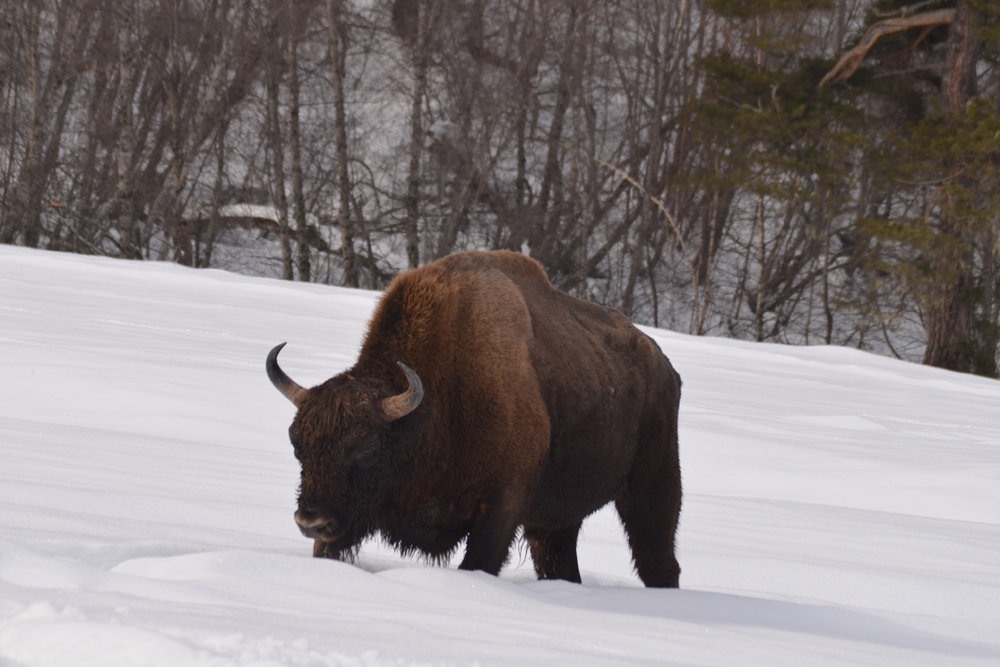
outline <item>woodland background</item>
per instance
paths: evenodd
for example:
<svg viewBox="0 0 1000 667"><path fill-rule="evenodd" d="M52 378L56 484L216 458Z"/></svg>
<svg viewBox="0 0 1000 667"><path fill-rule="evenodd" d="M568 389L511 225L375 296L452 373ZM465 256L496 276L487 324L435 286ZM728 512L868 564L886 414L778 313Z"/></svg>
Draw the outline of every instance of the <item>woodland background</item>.
<svg viewBox="0 0 1000 667"><path fill-rule="evenodd" d="M952 369L997 377L1000 307L1000 2L983 0L263 0L0 0L0 243L183 264L351 286L381 288L398 271L465 248L514 248L542 261L559 288L620 309L637 321L680 331L755 340L852 346Z"/></svg>

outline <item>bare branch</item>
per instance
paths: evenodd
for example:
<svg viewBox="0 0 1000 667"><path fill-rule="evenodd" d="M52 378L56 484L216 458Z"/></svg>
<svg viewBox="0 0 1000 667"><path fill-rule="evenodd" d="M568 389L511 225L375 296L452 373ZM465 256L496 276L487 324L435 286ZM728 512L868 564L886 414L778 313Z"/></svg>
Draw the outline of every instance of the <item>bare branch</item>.
<svg viewBox="0 0 1000 667"><path fill-rule="evenodd" d="M635 178L619 167L595 156L590 156L596 163L612 171L628 183L657 207L669 224L672 229L683 256L693 265L693 257L688 253L681 229L676 219L670 212L662 199L648 192L646 188Z"/></svg>
<svg viewBox="0 0 1000 667"><path fill-rule="evenodd" d="M951 25L954 19L955 8L930 11L910 16L885 19L876 23L871 26L859 44L843 55L833 68L826 74L820 82L818 87L822 88L829 83L836 83L844 81L851 77L858 68L869 51L882 37L916 28L932 28L944 25Z"/></svg>

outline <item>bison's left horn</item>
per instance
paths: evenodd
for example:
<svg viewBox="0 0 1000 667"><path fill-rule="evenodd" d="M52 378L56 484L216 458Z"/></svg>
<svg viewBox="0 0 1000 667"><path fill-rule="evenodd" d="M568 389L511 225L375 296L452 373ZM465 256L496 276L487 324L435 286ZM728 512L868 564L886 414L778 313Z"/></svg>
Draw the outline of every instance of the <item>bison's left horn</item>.
<svg viewBox="0 0 1000 667"><path fill-rule="evenodd" d="M281 343L273 348L268 355L266 361L266 369L268 377L274 386L287 398L296 406L300 406L309 391L293 381L278 365L277 358L278 354L287 343Z"/></svg>
<svg viewBox="0 0 1000 667"><path fill-rule="evenodd" d="M409 384L408 388L403 393L383 399L381 406L387 421L394 421L402 418L414 411L420 404L423 398L424 392L422 383L417 373L402 362L396 362L405 375Z"/></svg>

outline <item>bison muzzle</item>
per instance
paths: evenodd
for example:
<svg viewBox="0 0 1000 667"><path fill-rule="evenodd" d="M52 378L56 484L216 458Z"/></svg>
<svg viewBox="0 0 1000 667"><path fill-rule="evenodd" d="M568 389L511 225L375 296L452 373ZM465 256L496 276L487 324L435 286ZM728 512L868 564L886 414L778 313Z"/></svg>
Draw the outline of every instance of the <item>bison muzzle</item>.
<svg viewBox="0 0 1000 667"><path fill-rule="evenodd" d="M682 501L677 429L681 380L656 343L616 311L578 300L554 288L537 262L515 252L462 252L397 276L378 304L355 366L315 387L303 388L278 366L279 344L267 356L266 371L273 385L298 408L288 433L301 466L301 483L295 520L303 534L314 541L314 555L350 560L364 539L377 533L401 551L444 560L465 540L465 554L460 567L498 574L521 528L539 578L581 581L575 545L584 518L613 501L625 528L638 576L648 586L677 587L680 570L675 554L675 536Z"/></svg>

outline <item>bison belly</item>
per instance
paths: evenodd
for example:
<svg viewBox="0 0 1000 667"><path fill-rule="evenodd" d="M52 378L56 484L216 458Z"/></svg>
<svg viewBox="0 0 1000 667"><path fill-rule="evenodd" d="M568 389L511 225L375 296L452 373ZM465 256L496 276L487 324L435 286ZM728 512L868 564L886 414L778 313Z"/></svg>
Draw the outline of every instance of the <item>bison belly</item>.
<svg viewBox="0 0 1000 667"><path fill-rule="evenodd" d="M591 427L554 434L549 456L538 482L527 524L545 528L559 528L575 525L616 497L624 485L635 455L637 436L636 432L614 433Z"/></svg>

